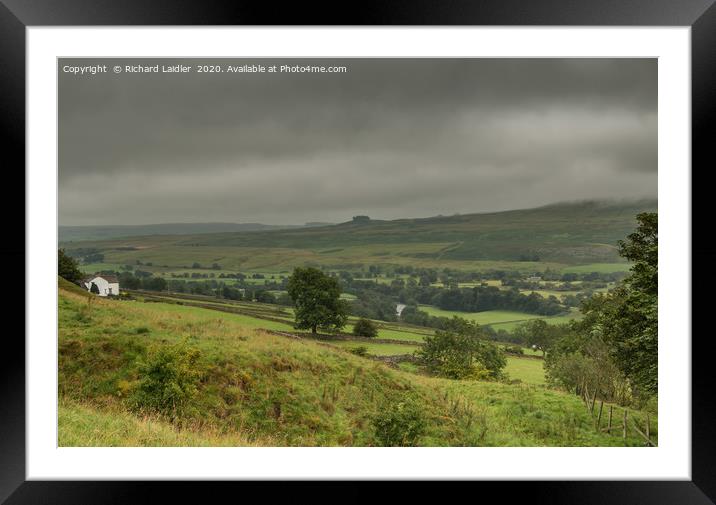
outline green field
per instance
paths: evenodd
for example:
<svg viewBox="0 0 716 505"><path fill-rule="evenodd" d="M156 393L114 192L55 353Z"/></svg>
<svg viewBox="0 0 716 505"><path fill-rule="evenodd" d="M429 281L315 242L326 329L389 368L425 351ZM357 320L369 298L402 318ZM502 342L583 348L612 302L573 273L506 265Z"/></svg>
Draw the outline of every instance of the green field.
<svg viewBox="0 0 716 505"><path fill-rule="evenodd" d="M543 360L539 359L508 355L505 370L510 379L518 379L527 384L542 385L546 384L543 366ZM398 355L411 354L419 348L417 346L403 345L398 344L348 341L334 341L329 344L348 350L351 350L360 347L365 347L368 353L377 356L393 356Z"/></svg>
<svg viewBox="0 0 716 505"><path fill-rule="evenodd" d="M542 319L546 321L550 324L563 324L580 316L578 311L572 310L568 315L544 316L514 311L503 311L499 310L471 313L467 312L443 310L438 308L426 305L420 305L419 309L426 312L432 316L439 317L449 317L458 316L476 322L481 325L488 325L495 329L504 329L511 332L518 324L535 319Z"/></svg>
<svg viewBox="0 0 716 505"><path fill-rule="evenodd" d="M253 302L232 301L205 296L193 295L147 293L142 295L138 295L140 299L149 299L162 300L189 307L198 304L208 307L214 307L218 310L236 311L231 316L253 328L262 328L280 331L307 333L307 330L297 330L293 328L294 321L293 308ZM432 334L432 330L428 329L380 321L375 321L378 326L378 338L408 341L413 342L422 342L425 336ZM351 334L353 330L353 325L357 319L351 316L343 330L344 333ZM278 319L283 321L274 321Z"/></svg>
<svg viewBox="0 0 716 505"><path fill-rule="evenodd" d="M83 273L88 274L93 274L104 270L111 271L120 271L124 264L114 263L106 263L96 263L80 264L79 268Z"/></svg>
<svg viewBox="0 0 716 505"><path fill-rule="evenodd" d="M238 311L242 314L231 314L240 321L245 321L249 327L269 329L279 331L293 331L293 308L253 302L232 301L197 295L161 295L152 293L144 296L154 299L181 303L187 305L198 303L202 305ZM489 311L477 313L466 313L455 311L445 311L429 306L420 306L421 309L435 316L451 317L455 315L478 322L483 325L488 325L495 329L513 330L517 325L532 319L543 319L552 324L563 324L582 316L576 309L569 314L560 316L540 316L532 314L510 311ZM433 334L433 330L429 328L414 327L409 325L379 321L375 321L378 326L378 338L421 343L427 335ZM350 317L343 332L351 335L356 318ZM542 355L528 348L522 348L526 355ZM263 318L271 318L265 324ZM273 321L280 318L283 322Z"/></svg>
<svg viewBox="0 0 716 505"><path fill-rule="evenodd" d="M508 356L505 371L511 379L518 379L527 384L542 385L546 384L545 375L543 365L543 360L531 358L521 358L513 356Z"/></svg>
<svg viewBox="0 0 716 505"><path fill-rule="evenodd" d="M586 409L577 396L527 385L439 379L392 368L373 360L356 356L322 342L277 336L261 331L272 322L245 315L161 302L100 300L77 289L64 289L61 282L59 297L59 361L58 365L59 417L59 442L61 446L227 446L248 445L271 446L363 446L381 445L371 420L407 397L420 406L425 425L417 445L430 446L624 446L622 438L597 432ZM182 342L199 352L195 366L202 377L186 409L170 416L149 410L136 410L132 397L143 377L141 364ZM625 445L641 445L640 439L630 436ZM273 323L284 329L285 323Z"/></svg>
<svg viewBox="0 0 716 505"><path fill-rule="evenodd" d="M546 317L532 314L514 311L505 311L499 310L479 312L467 312L443 310L429 305L420 305L419 310L423 311L432 316L439 317L446 317L450 318L454 316L458 316L476 322L481 325L493 325L497 323L520 321L524 321L532 319L546 319Z"/></svg>
<svg viewBox="0 0 716 505"><path fill-rule="evenodd" d="M520 289L520 293L527 295L534 293L538 294L544 298L548 298L551 296L555 296L560 301L564 296L576 294L580 292L578 290L570 291L543 290Z"/></svg>
<svg viewBox="0 0 716 505"><path fill-rule="evenodd" d="M510 379L518 379L527 384L542 385L546 384L543 366L543 360L539 359L508 355L505 371L509 376ZM377 356L393 356L398 355L411 354L419 348L417 346L383 343L348 341L333 341L329 344L348 350L351 350L360 347L365 347L368 353Z"/></svg>
<svg viewBox="0 0 716 505"><path fill-rule="evenodd" d="M573 320L581 318L581 313L576 309L572 309L570 313L566 315L536 317L545 320L547 323L555 325L560 324L566 324ZM511 332L520 324L524 322L524 321L517 321L498 323L494 323L489 326L496 330L502 329Z"/></svg>
<svg viewBox="0 0 716 505"><path fill-rule="evenodd" d="M562 269L562 273L587 273L596 272L603 273L628 272L632 264L624 262L620 262L618 263L592 263L584 265L570 266Z"/></svg>

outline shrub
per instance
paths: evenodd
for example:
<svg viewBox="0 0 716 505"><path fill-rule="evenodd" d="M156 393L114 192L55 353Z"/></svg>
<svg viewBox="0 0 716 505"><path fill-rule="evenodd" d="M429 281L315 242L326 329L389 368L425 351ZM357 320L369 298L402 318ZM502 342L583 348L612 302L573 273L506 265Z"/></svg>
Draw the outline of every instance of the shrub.
<svg viewBox="0 0 716 505"><path fill-rule="evenodd" d="M364 318L360 318L355 324L353 330L353 335L371 338L377 337L378 333L378 328L376 324L370 320Z"/></svg>
<svg viewBox="0 0 716 505"><path fill-rule="evenodd" d="M505 352L510 354L523 355L524 351L522 347L518 345L509 345L504 348Z"/></svg>
<svg viewBox="0 0 716 505"><path fill-rule="evenodd" d="M359 346L350 349L350 352L356 355L361 356L365 356L369 353L367 347L363 346Z"/></svg>
<svg viewBox="0 0 716 505"><path fill-rule="evenodd" d="M190 402L196 394L198 383L202 375L199 366L200 352L184 343L156 348L148 357L145 363L140 363L139 368L140 379L130 398L132 406L135 410L148 410L167 415L176 416L186 412Z"/></svg>
<svg viewBox="0 0 716 505"><path fill-rule="evenodd" d="M506 359L504 353L494 344L480 338L481 330L478 326L454 317L448 330L437 330L433 336L425 337L423 346L415 353L418 359L428 372L440 376L453 379L460 379L481 378L486 375L480 370L486 370L488 376L492 379L500 379L503 375L502 371L506 365Z"/></svg>
<svg viewBox="0 0 716 505"><path fill-rule="evenodd" d="M372 420L376 436L380 445L389 447L404 446L417 446L420 438L426 430L427 425L422 406L414 397L408 397L396 402L388 402L380 407Z"/></svg>
<svg viewBox="0 0 716 505"><path fill-rule="evenodd" d="M150 332L149 328L144 326L140 327L137 327L135 330L136 334L146 334Z"/></svg>

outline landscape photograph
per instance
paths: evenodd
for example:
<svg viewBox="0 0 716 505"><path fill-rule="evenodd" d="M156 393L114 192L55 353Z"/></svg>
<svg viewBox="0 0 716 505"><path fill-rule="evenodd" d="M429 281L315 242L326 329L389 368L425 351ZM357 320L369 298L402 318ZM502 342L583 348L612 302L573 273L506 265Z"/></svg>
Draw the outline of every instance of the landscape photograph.
<svg viewBox="0 0 716 505"><path fill-rule="evenodd" d="M284 58L184 59L59 58L58 63L58 446L70 447L658 447L658 350L657 59Z"/></svg>

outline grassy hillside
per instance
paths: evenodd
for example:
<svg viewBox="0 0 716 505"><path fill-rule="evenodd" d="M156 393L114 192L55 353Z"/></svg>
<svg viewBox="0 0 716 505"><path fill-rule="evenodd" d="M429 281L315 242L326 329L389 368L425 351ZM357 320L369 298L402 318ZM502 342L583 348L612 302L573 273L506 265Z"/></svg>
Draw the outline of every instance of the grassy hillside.
<svg viewBox="0 0 716 505"><path fill-rule="evenodd" d="M87 297L90 293L78 285L68 281L63 278L58 276L58 287L63 291ZM96 295L90 295L93 297Z"/></svg>
<svg viewBox="0 0 716 505"><path fill-rule="evenodd" d="M151 261L157 266L188 267L195 261L205 265L219 263L223 269L281 271L300 265L322 265L335 268L359 268L365 265L385 263L429 267L477 270L496 269L519 269L526 272L541 270L548 267L558 269L571 265L611 264L610 269L619 268L620 259L616 251L616 242L634 229L636 213L656 209L656 201L644 201L633 203L586 202L555 205L532 209L493 213L385 221L350 222L337 225L239 233L209 233L168 236L158 235L123 239L62 243L69 250L80 248L95 248L104 253L106 262L119 264Z"/></svg>
<svg viewBox="0 0 716 505"><path fill-rule="evenodd" d="M424 426L418 445L544 446L623 445L622 438L597 432L584 406L575 396L532 386L479 382L442 380L401 371L320 342L276 336L261 329L265 321L207 309L155 302L103 300L60 286L59 301L59 445L240 445L363 446L382 445L375 420L417 406ZM162 413L136 403L138 387L146 378L146 363L153 363L168 350L184 348L199 351L192 366L198 377L196 393L183 410ZM637 438L629 438L627 445L640 445Z"/></svg>

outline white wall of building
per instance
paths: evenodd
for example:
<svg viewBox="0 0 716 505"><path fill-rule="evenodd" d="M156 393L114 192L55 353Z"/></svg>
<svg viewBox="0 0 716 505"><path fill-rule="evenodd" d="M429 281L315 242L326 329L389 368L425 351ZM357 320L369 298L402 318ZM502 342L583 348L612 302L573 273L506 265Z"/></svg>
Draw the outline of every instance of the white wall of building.
<svg viewBox="0 0 716 505"><path fill-rule="evenodd" d="M99 296L115 295L119 295L119 283L115 282L111 283L101 276L97 276L88 281L84 283L87 290L90 291L92 284L96 284L99 290Z"/></svg>

